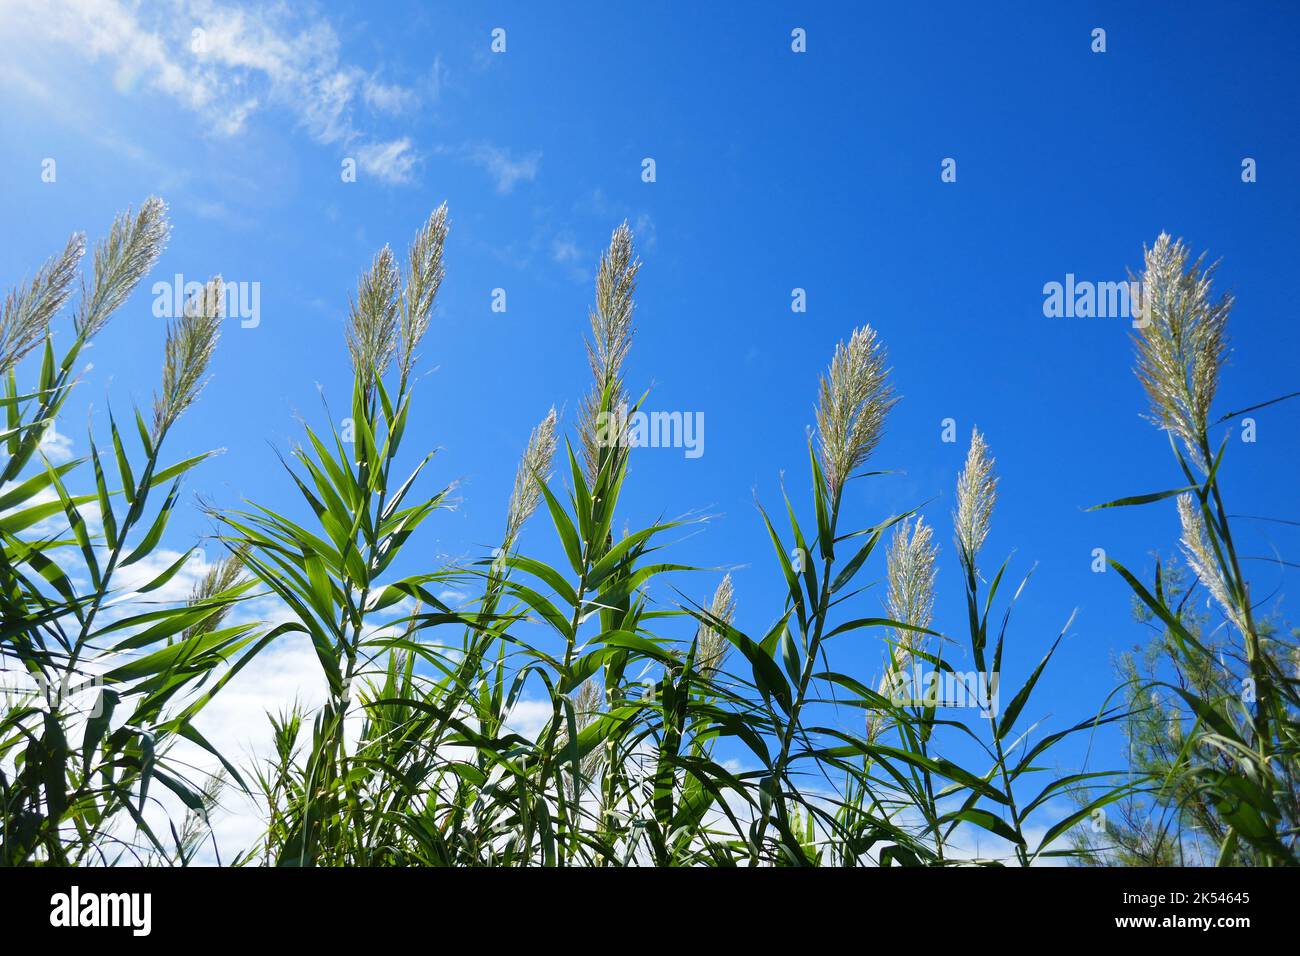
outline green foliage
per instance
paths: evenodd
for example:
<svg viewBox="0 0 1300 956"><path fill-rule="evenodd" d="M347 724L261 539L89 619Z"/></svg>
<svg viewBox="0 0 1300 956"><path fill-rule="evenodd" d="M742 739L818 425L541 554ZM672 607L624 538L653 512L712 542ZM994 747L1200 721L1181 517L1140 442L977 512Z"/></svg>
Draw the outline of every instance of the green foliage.
<svg viewBox="0 0 1300 956"><path fill-rule="evenodd" d="M1001 591L1008 561L986 580L978 567L997 495L993 461L977 432L956 490L956 549L967 614L960 640L931 625L936 548L916 511L860 523L844 507L847 482L886 474L866 471L896 398L875 332L864 327L838 348L820 385L817 436L808 443L808 498L783 494L783 515L757 508L772 545L775 601L746 615L767 624L749 634L737 626L729 576L706 603L690 596L715 575L667 554L675 538L705 520L695 514L630 528L620 506L635 450L626 422L643 405L625 383L639 267L627 225L615 230L598 269L587 351L593 376L571 441L551 409L531 435L519 467L497 549L470 565L422 569L412 543L447 502L450 489L423 490L432 452L405 450L418 356L443 276L447 208L437 209L417 233L403 264L385 247L360 280L346 331L354 375L347 417L305 427L305 442L281 459L292 495L278 508L254 503L213 514L228 552L184 603L149 599L182 570L184 555L123 601L118 573L158 552L180 497L180 478L206 455L161 468L164 439L198 393L219 331L220 280L213 280L169 329L152 426L138 413L126 437L109 416L111 455L55 464L40 456L40 439L73 388L77 353L150 266L165 234L159 205L121 219L99 252L69 353L56 360L48 323L65 301L80 241L9 298L0 328L8 457L0 474L4 664L45 680L103 678L102 712L86 716L52 699L4 708L0 721L1 856L6 863L111 863L128 851L146 863L186 865L196 859L223 786L254 792L264 808L264 835L233 863L280 866L692 866L1029 865L1055 855L1101 860L1103 849L1068 836L1108 806L1125 815L1152 799L1223 828L1223 861L1283 862L1292 854L1295 812L1281 780L1294 769L1294 682L1281 672L1279 641L1254 623L1217 488L1218 459L1200 447L1209 472L1178 491L1116 502L1149 503L1183 492L1198 546L1220 558L1221 595L1242 627L1244 661L1261 701L1252 711L1233 702L1210 643L1160 583L1152 594L1116 564L1162 629L1180 680L1162 686L1191 713L1187 747L1157 756L1151 715L1133 691L1060 731L1037 735L1035 691L1062 637L1041 646L1018 687L995 690L1008 658L1010 615L1029 575L1008 601ZM314 712L295 704L270 718L271 750L246 776L218 753L223 772L196 785L168 754L180 739L211 750L192 722L203 706L264 646L290 638L311 643L327 698ZM1132 773L1048 770L1061 743L1121 720L1148 745ZM876 639L887 655L880 681L835 667L837 645ZM976 692L974 703L900 693L905 674L920 669ZM253 594L277 602L284 623L228 623L230 609ZM145 816L161 787L185 809L164 840ZM886 613L862 581L888 536ZM1204 421L1204 381L1175 418L1179 435ZM45 343L35 388L19 390L16 370ZM1169 846L1140 831L1131 853L1165 861ZM1008 849L971 861L966 847L980 831ZM1154 382L1151 394L1182 403L1176 382ZM550 542L521 534L538 510ZM541 698L541 718L530 728L519 715ZM1215 360L1222 339L1212 330L1199 339ZM453 607L440 598L453 589L475 595Z"/></svg>
<svg viewBox="0 0 1300 956"><path fill-rule="evenodd" d="M1116 560L1109 562L1130 586L1140 607L1162 630L1143 674L1133 661L1126 664L1131 692L1150 701L1136 710L1129 727L1138 766L1157 783L1153 807L1170 812L1164 821L1145 818L1135 809L1115 836L1121 862L1133 860L1133 846L1139 847L1138 862L1168 862L1170 828L1179 847L1178 861L1187 860L1183 828L1198 828L1193 841L1211 841L1220 864L1296 865L1299 807L1296 783L1300 738L1300 685L1295 676L1294 644L1259 619L1224 499L1223 472L1229 435L1214 449L1209 430L1243 413L1230 413L1211 423L1209 415L1226 347L1225 329L1232 299L1210 299L1210 270L1189 261L1184 246L1163 235L1147 254L1143 288L1147 323L1138 339L1139 373L1151 399L1154 420L1167 430L1180 474L1180 488L1121 499L1099 507L1140 506L1177 498L1184 556L1195 582L1184 585L1181 575L1170 576L1157 561L1151 588ZM1194 615L1187 606L1196 589L1201 588L1222 619L1207 635L1207 618Z"/></svg>
<svg viewBox="0 0 1300 956"><path fill-rule="evenodd" d="M733 626L729 580L710 603L657 604L651 585L705 573L659 556L667 534L701 519L689 517L613 534L633 449L624 423L642 402L628 403L621 367L631 347L636 271L630 233L621 226L600 264L588 351L594 379L578 425L581 455L566 441L560 454L564 488L549 478L556 446L553 411L534 432L521 463L500 548L477 565L380 582L408 535L439 506L446 491L403 508L387 493L411 396L404 368L391 396L385 373L402 304L415 298L393 273L392 255L381 254L361 282L348 339L357 373L352 406L353 446L336 431L295 452L294 482L313 520L307 527L267 508L224 516L249 568L294 614L286 628L310 637L331 695L312 722L299 710L273 719L275 753L257 773L269 825L264 842L244 862L350 865L834 865L942 863L959 827L981 827L1009 841L1022 864L1044 853L1078 817L1062 819L1034 847L1024 835L1026 819L1077 777L1055 779L1018 810L1012 785L1042 772L1036 761L1060 740L1115 718L1111 712L1030 746L1027 734L1011 735L1043 666L988 728L990 765L967 771L939 753L936 732L976 733L927 706L904 708L827 665L831 639L891 631L940 635L912 622L848 614L854 580L900 515L863 530L841 531L842 488L874 448L892 398L874 336L865 329L838 353L823 391L821 446L809 449L815 533L807 535L788 497L789 542L759 508L773 543L785 598L765 633L754 639ZM829 707L885 716L898 745L820 725ZM520 549L520 529L538 507L547 512L559 565ZM543 694L548 716L534 733L521 734L511 720L526 692ZM455 610L440 603L430 586L477 582L478 598ZM974 659L984 668L991 592L982 614L972 613ZM416 602L412 612L377 626L368 620L400 600ZM748 754L740 769L714 757L724 739ZM807 786L807 782L842 778L840 789ZM973 609L977 576L971 563L966 574ZM1004 622L991 667L1001 665ZM398 494L413 487L419 465Z"/></svg>
<svg viewBox="0 0 1300 956"><path fill-rule="evenodd" d="M125 433L109 414L111 457L100 453L92 430L86 457L57 464L47 460L41 443L75 386L78 357L153 264L167 236L164 205L152 198L136 214L121 215L97 250L66 352L56 354L52 324L69 293L82 243L76 236L56 266L43 269L29 291L7 300L3 326L25 329L26 345L6 356L4 457L0 472L0 667L7 693L0 719L0 864L106 863L130 857L181 861L193 853L194 835L156 834L144 815L160 788L196 814L211 802L168 752L181 739L208 748L192 719L264 642L256 624L222 625L223 616L248 588L235 572L187 602L153 603L150 595L166 585L191 557L188 552L133 589L136 599L121 604L120 571L155 555L179 499L182 476L209 455L164 465L163 446L180 413L196 398L218 333L220 280L214 280L168 329L162 386L152 430L138 411ZM40 354L35 386L20 389L18 373L25 350ZM118 832L124 818L132 836Z"/></svg>

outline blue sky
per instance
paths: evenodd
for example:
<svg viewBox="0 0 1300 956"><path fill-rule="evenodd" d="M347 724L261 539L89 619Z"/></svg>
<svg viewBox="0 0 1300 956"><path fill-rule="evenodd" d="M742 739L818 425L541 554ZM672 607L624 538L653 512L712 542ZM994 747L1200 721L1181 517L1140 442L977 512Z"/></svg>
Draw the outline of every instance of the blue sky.
<svg viewBox="0 0 1300 956"><path fill-rule="evenodd" d="M819 376L838 341L869 322L888 347L899 403L873 464L902 474L853 483L844 519L861 525L923 503L941 538L939 629L962 626L961 590L949 537L952 490L973 424L987 435L1002 481L986 563L1014 550L1015 575L1039 565L1014 620L1005 679L1017 687L1077 606L1079 614L1033 705L1051 722L1093 713L1113 684L1112 655L1143 639L1121 579L1089 570L1094 547L1136 567L1177 546L1177 516L1170 506L1086 514L1087 505L1179 483L1165 437L1145 421L1125 319L1044 318L1043 285L1071 274L1093 282L1121 280L1162 229L1223 260L1218 282L1237 296L1219 411L1240 408L1300 388L1293 290L1300 215L1297 16L1287 5L1149 4L815 5L618 5L339 3L259 9L195 0L134 6L105 0L45 4L15 0L0 6L0 184L5 220L0 271L9 285L31 272L77 228L101 236L115 212L156 192L171 204L174 236L154 276L260 283L260 325L228 324L206 393L177 431L173 453L225 447L187 486L220 505L285 501L289 490L272 451L298 439L297 414L320 421L319 387L341 408L350 380L342 323L357 276L386 241L400 251L432 208L446 199L453 219L446 271L407 443L438 449L436 480L460 480L459 507L434 519L411 555L424 564L481 554L498 541L515 463L530 429L554 402L571 425L588 376L582 344L596 260L614 225L629 221L643 262L629 384L653 387L649 407L704 413L704 456L653 448L638 453L625 501L631 526L701 508L716 517L675 553L690 563L734 570L741 627L762 631L780 611L781 591L753 497L777 503L781 471L796 498L807 499L806 444ZM84 445L83 407L149 401L164 335L143 288L95 344L92 370L59 430ZM1284 404L1257 414L1258 441L1230 445L1225 483L1232 511L1295 519L1296 414ZM1245 522L1245 553L1295 555L1295 528ZM866 639L834 648L841 671L874 674L882 649ZM1256 592L1284 602L1295 573L1255 562ZM177 549L208 529L194 511L174 522ZM548 528L534 522L523 547L549 555ZM941 442L942 419L956 419L959 442ZM492 289L506 289L507 313L490 311ZM793 28L807 30L807 53L791 51ZM806 289L807 312L790 311L793 288ZM357 183L340 179L345 158L358 160ZM957 182L940 181L943 159L956 159ZM491 52L491 30L506 30L506 52ZM206 54L191 53L194 28L205 29ZM1257 182L1241 181L1245 157L1257 161ZM641 181L643 158L656 160L656 182ZM1106 52L1091 52L1095 27L1106 29ZM56 182L41 181L44 159L56 160Z"/></svg>

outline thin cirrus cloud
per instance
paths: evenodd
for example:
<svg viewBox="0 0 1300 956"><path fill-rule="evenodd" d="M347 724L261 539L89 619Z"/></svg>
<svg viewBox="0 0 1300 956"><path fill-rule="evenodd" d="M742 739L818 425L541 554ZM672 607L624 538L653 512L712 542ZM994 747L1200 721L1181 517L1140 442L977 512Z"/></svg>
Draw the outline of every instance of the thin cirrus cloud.
<svg viewBox="0 0 1300 956"><path fill-rule="evenodd" d="M363 97L366 104L374 110L392 115L400 115L413 108L418 104L418 98L412 90L397 84L386 84L373 77L367 77L363 87Z"/></svg>
<svg viewBox="0 0 1300 956"><path fill-rule="evenodd" d="M409 137L386 142L361 144L356 150L358 163L362 170L387 182L402 183L410 181L417 159Z"/></svg>
<svg viewBox="0 0 1300 956"><path fill-rule="evenodd" d="M400 119L419 107L422 97L410 87L382 80L372 71L345 61L338 33L324 17L302 15L289 8L253 9L213 0L181 0L143 7L117 0L68 0L52 5L43 0L10 0L0 32L51 42L94 63L106 63L112 71L114 88L123 95L146 89L166 96L200 117L217 135L236 136L261 112L286 111L314 141L354 154L361 171L383 182L399 184L412 182L422 156L409 135L379 140L368 135L356 124L359 114ZM540 154L513 155L507 150L486 143L451 148L435 146L435 150L484 169L502 194L511 192L517 182L535 179ZM435 63L435 79L441 75L440 61Z"/></svg>
<svg viewBox="0 0 1300 956"><path fill-rule="evenodd" d="M504 195L511 193L519 182L530 182L536 179L542 154L539 150L518 155L508 149L483 142L477 142L456 147L442 146L435 147L434 151L437 155L450 157L473 165L483 170L494 182L498 193Z"/></svg>
<svg viewBox="0 0 1300 956"><path fill-rule="evenodd" d="M464 149L464 154L469 161L481 167L494 179L498 193L509 194L518 182L535 180L541 156L540 152L534 152L518 157L512 155L508 150L487 144L479 144Z"/></svg>

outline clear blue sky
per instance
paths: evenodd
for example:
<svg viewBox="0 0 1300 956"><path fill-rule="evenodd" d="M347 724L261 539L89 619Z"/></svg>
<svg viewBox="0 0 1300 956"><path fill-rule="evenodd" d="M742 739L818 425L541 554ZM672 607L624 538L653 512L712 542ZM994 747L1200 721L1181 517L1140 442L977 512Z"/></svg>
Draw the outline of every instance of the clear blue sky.
<svg viewBox="0 0 1300 956"><path fill-rule="evenodd" d="M1145 421L1125 320L1044 318L1042 286L1071 274L1094 281L1120 280L1162 229L1223 260L1218 281L1237 295L1221 412L1300 388L1294 295L1300 214L1299 19L1289 4L887 5L699 5L336 3L269 15L214 1L132 12L109 0L46 5L21 0L1 6L0 273L7 285L30 273L77 228L99 237L116 211L155 192L170 201L175 234L155 276L260 282L261 326L228 325L206 393L178 431L173 453L225 446L187 485L221 505L286 501L289 488L268 443L285 449L300 436L295 413L319 421L318 383L339 409L350 385L342 322L357 275L386 241L400 251L432 207L446 199L454 222L443 285L407 443L443 449L433 469L439 481L462 479L460 509L437 516L411 550L423 565L481 553L498 540L516 459L531 427L554 402L571 425L588 377L582 344L597 254L623 218L635 226L643 267L629 384L654 387L650 407L705 413L705 455L650 449L637 455L626 501L631 525L700 508L718 516L675 553L689 563L734 568L741 627L764 630L783 601L753 497L777 503L779 474L806 499L805 429L812 423L818 373L857 324L871 323L888 346L900 402L873 464L904 474L854 483L846 518L863 524L924 502L942 541L938 627L957 632L964 616L950 537L952 490L972 424L987 434L1003 481L986 560L1014 551L1016 576L1039 562L1014 624L1005 679L1018 685L1073 610L1081 611L1031 710L1054 721L1090 714L1114 683L1110 656L1142 639L1120 578L1090 573L1092 548L1147 569L1151 549L1173 550L1178 532L1173 505L1086 515L1086 505L1178 483L1166 439ZM164 332L144 288L95 344L93 369L60 429L84 446L84 406L150 399ZM1226 482L1232 511L1295 519L1296 412L1285 404L1258 414L1258 442L1230 446ZM1296 529L1246 523L1247 553L1296 557ZM865 639L835 648L839 670L874 674L881 648ZM1295 575L1256 563L1256 592L1284 599ZM207 529L193 510L173 524L177 548ZM216 54L190 54L193 26L207 27ZM525 548L551 554L545 524L526 532ZM357 183L341 182L340 163L363 156ZM961 441L941 443L940 421L956 418ZM807 313L790 312L791 288L807 289ZM508 313L489 311L494 287L507 289ZM807 53L790 51L792 28L807 29ZM957 159L957 182L939 181L944 157ZM1258 182L1241 182L1242 158L1257 160ZM656 159L657 183L641 182L642 158ZM1092 28L1106 29L1106 53L1090 51ZM489 51L494 27L506 29L506 53ZM57 160L57 182L42 183L42 159ZM860 598L864 613L880 608L875 592ZM695 582L703 600L718 576Z"/></svg>

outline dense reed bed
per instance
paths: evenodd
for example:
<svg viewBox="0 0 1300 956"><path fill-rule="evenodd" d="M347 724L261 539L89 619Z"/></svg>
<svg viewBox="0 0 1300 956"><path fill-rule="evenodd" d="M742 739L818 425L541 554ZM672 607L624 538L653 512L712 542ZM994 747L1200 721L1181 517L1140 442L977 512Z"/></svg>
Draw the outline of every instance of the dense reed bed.
<svg viewBox="0 0 1300 956"><path fill-rule="evenodd" d="M968 613L954 630L932 620L941 547L918 510L855 526L841 513L847 482L877 478L875 453L897 398L883 342L865 325L839 345L809 396L817 405L815 436L788 454L806 470L805 492L759 505L772 553L736 559L769 562L775 604L748 617L769 621L760 633L738 629L731 579L692 565L671 533L696 517L628 528L619 504L637 452L620 415L645 401L626 380L639 264L627 225L616 228L598 266L587 348L591 373L577 422L567 433L555 411L538 408L502 522L500 546L473 565L415 569L410 544L447 504L447 489L430 487L424 469L432 456L407 429L451 226L445 206L431 214L400 261L387 247L375 257L353 296L345 337L354 372L347 435L324 415L283 461L285 501L210 512L224 553L187 601L159 604L149 597L180 572L188 553L143 585L125 586L122 571L161 549L186 475L208 456L172 462L164 446L199 393L221 329L222 280L214 277L168 328L156 403L91 436L86 456L55 465L43 457L40 440L73 395L81 353L152 267L168 235L163 203L154 199L120 217L95 251L65 334L58 335L85 249L80 236L6 299L0 329L5 455L0 471L0 668L41 692L7 699L0 715L0 861L9 865L186 864L200 857L213 808L228 794L252 795L266 824L259 841L222 861L251 865L858 866L1216 861L1265 865L1296 863L1296 684L1292 645L1257 618L1220 485L1228 448L1210 439L1230 301L1212 298L1210 273L1165 235L1147 252L1137 362L1156 424L1170 436L1179 486L1104 506L1177 506L1187 569L1178 588L1159 565L1152 581L1112 561L1160 631L1157 667L1132 668L1057 731L1037 731L1035 691L1057 644L990 708L977 685L1030 654L1012 632L1012 608L1027 583L984 547L999 495L993 452L976 430L955 493L953 563ZM329 698L310 712L289 701L269 717L267 757L254 763L214 750L195 718L265 648L294 634L310 640ZM1130 767L1059 769L1059 745L1113 723L1144 744ZM848 638L879 643L886 664L879 674L838 670L835 649ZM975 707L900 691L919 667L975 694ZM550 713L537 734L518 733L511 714L526 693L544 698ZM242 603L271 596L283 610L274 626L232 614ZM539 523L560 560L549 563L521 547L521 528ZM883 569L887 617L867 611L863 570ZM221 770L206 778L174 756L179 744L206 749ZM1223 621L1198 618L1185 596L1198 587L1213 596ZM973 859L961 837L981 830L991 851ZM450 583L476 597L453 608L437 597Z"/></svg>

